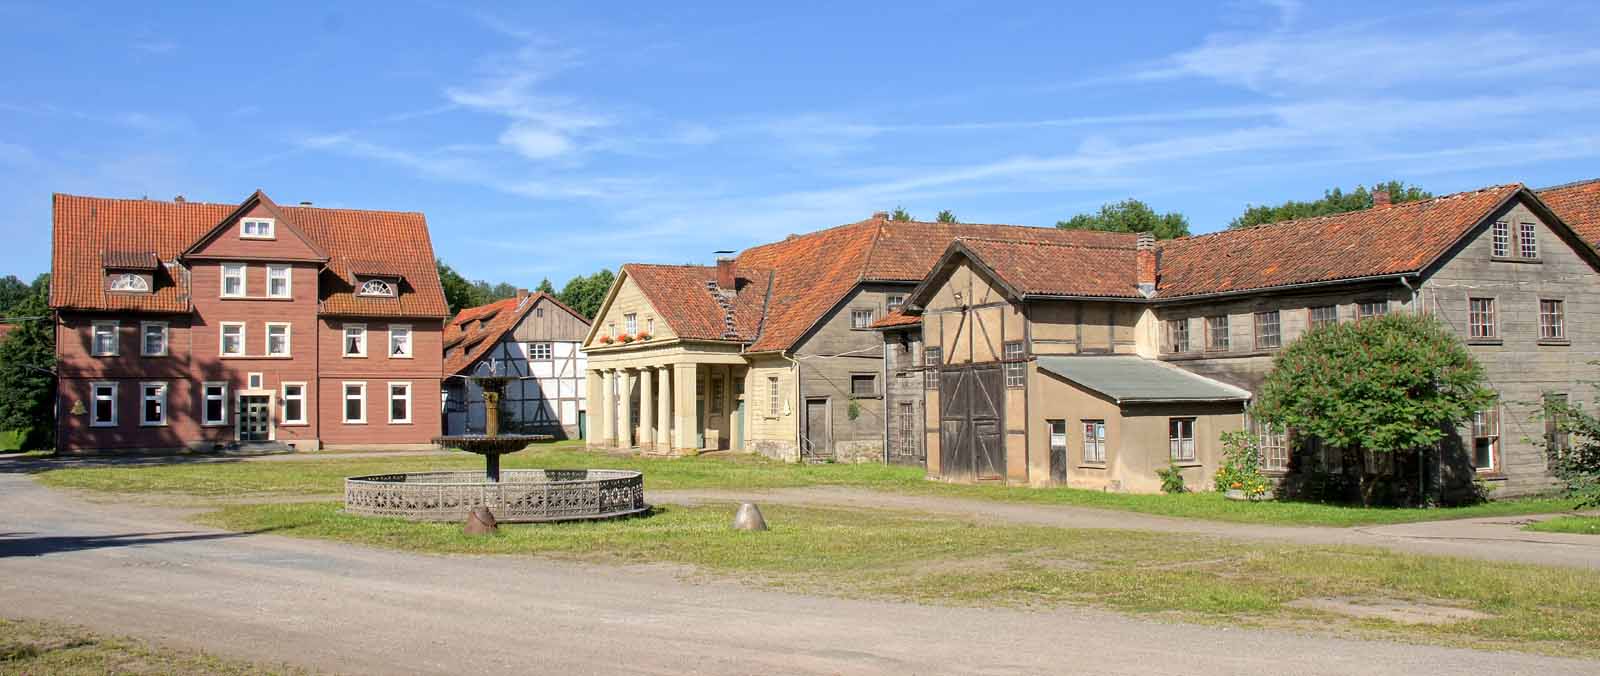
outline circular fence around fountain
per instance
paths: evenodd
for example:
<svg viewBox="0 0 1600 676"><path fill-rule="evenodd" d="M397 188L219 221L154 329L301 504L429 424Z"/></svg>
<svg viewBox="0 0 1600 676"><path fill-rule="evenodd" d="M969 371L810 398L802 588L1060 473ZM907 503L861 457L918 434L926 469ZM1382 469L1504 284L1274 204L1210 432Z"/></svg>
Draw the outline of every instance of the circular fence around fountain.
<svg viewBox="0 0 1600 676"><path fill-rule="evenodd" d="M475 506L487 506L498 522L541 522L609 518L642 513L651 508L644 501L641 472L623 470L534 470L503 470L500 482L487 481L482 472L423 472L374 475L347 478L345 482L345 512L356 515L397 517L418 521L462 521Z"/></svg>

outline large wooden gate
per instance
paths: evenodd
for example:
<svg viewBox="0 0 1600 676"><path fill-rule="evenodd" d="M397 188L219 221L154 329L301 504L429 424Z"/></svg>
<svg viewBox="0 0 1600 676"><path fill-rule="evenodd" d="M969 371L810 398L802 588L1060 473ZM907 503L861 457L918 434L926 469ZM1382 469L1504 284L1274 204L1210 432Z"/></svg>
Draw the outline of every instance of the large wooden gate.
<svg viewBox="0 0 1600 676"><path fill-rule="evenodd" d="M956 479L999 480L1006 476L1003 424L1003 377L1000 364L945 369L940 374L940 471L946 477Z"/></svg>

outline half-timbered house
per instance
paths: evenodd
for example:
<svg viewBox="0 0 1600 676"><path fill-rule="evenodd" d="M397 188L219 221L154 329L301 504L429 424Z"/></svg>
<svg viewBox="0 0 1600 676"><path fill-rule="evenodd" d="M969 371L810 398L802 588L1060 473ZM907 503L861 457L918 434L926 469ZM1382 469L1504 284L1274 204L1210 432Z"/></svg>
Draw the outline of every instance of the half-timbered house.
<svg viewBox="0 0 1600 676"><path fill-rule="evenodd" d="M445 325L443 369L445 398L445 429L448 434L483 433L486 415L481 389L469 375L513 376L501 398L501 429L510 432L548 434L561 438L579 438L586 409L585 373L586 359L580 344L590 325L587 319L549 294L519 290L515 297L460 311Z"/></svg>

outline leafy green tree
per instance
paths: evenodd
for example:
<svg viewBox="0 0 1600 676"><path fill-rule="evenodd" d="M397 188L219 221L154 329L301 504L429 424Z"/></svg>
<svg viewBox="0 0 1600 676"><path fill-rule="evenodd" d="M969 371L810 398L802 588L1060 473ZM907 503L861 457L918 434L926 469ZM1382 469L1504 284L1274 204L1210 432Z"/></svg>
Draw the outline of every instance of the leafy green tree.
<svg viewBox="0 0 1600 676"><path fill-rule="evenodd" d="M1243 214L1229 223L1229 230L1302 218L1321 216L1367 209L1373 207L1373 192L1388 192L1392 204L1433 198L1433 194L1398 180L1374 183L1370 189L1359 185L1352 191L1347 193L1336 187L1325 191L1322 199L1311 201L1288 201L1276 206L1254 205L1247 207Z"/></svg>
<svg viewBox="0 0 1600 676"><path fill-rule="evenodd" d="M951 223L949 224L959 223L955 214L951 210L945 209L947 210L942 210L937 214L936 221L940 223Z"/></svg>
<svg viewBox="0 0 1600 676"><path fill-rule="evenodd" d="M1546 401L1544 415L1554 418L1557 430L1557 437L1544 440L1550 471L1564 483L1569 497L1576 498L1580 509L1600 508L1600 417L1566 401ZM1600 385L1596 392L1600 395Z"/></svg>
<svg viewBox="0 0 1600 676"><path fill-rule="evenodd" d="M536 288L536 292L555 295L555 290L551 281L548 277L544 277Z"/></svg>
<svg viewBox="0 0 1600 676"><path fill-rule="evenodd" d="M909 213L900 206L898 206L890 213L890 220L897 221L911 221L915 220Z"/></svg>
<svg viewBox="0 0 1600 676"><path fill-rule="evenodd" d="M1142 201L1130 198L1116 203L1103 205L1097 213L1077 215L1066 221L1058 221L1057 228L1076 230L1092 230L1116 232L1153 232L1158 240L1189 236L1189 226L1187 218L1180 213L1174 212L1159 214Z"/></svg>
<svg viewBox="0 0 1600 676"><path fill-rule="evenodd" d="M436 261L441 282L450 312L453 316L464 308L475 307L486 302L477 287L459 274L448 265L440 261Z"/></svg>
<svg viewBox="0 0 1600 676"><path fill-rule="evenodd" d="M8 275L0 279L0 316L10 316L14 307L31 295L32 291L29 285L14 275Z"/></svg>
<svg viewBox="0 0 1600 676"><path fill-rule="evenodd" d="M1362 504L1370 504L1380 472L1371 468L1394 464L1380 462L1382 454L1412 453L1439 443L1446 433L1492 403L1495 395L1484 386L1484 372L1457 336L1436 319L1426 315L1397 314L1323 327L1309 332L1287 346L1275 357L1253 412L1262 421L1320 441L1359 459Z"/></svg>
<svg viewBox="0 0 1600 676"><path fill-rule="evenodd" d="M557 296L560 301L580 314L592 320L598 312L606 294L615 279L614 273L608 269L603 269L590 275L578 275L569 280Z"/></svg>
<svg viewBox="0 0 1600 676"><path fill-rule="evenodd" d="M29 293L7 310L7 316L19 319L12 330L0 344L0 429L22 431L23 449L53 448L55 428L54 404L56 387L54 329L53 316L48 305L49 274L40 276L29 289Z"/></svg>

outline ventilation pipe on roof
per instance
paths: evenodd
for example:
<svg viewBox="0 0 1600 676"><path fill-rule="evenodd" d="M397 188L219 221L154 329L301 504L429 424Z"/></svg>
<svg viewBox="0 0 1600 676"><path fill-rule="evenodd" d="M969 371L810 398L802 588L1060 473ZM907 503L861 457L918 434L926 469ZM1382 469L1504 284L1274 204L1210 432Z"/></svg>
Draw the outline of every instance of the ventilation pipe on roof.
<svg viewBox="0 0 1600 676"><path fill-rule="evenodd" d="M1136 282L1140 294L1147 298L1154 295L1157 281L1157 262L1155 242L1155 237L1152 232L1146 231L1137 233L1136 246Z"/></svg>
<svg viewBox="0 0 1600 676"><path fill-rule="evenodd" d="M303 206L309 207L313 205L313 201L300 201L298 205Z"/></svg>

